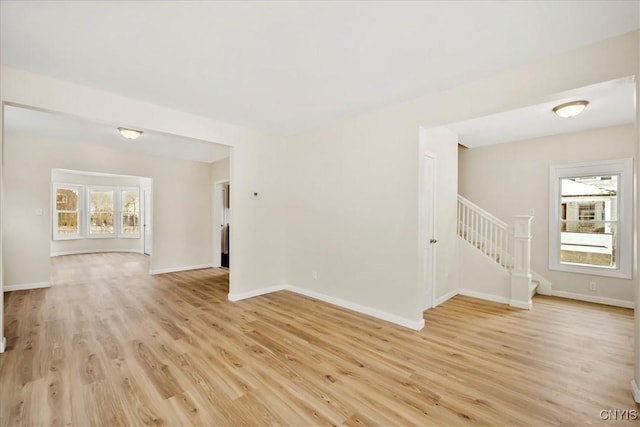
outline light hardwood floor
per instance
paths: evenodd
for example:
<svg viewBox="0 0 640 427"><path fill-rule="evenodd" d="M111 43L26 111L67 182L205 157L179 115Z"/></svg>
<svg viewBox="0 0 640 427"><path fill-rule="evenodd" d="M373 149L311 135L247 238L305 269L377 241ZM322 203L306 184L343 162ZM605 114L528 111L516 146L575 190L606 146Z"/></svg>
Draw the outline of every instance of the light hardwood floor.
<svg viewBox="0 0 640 427"><path fill-rule="evenodd" d="M5 425L132 425L386 425L467 425L518 426L632 424L599 420L601 409L638 410L631 397L633 311L538 296L530 312L460 296L425 314L426 329L416 332L285 291L235 303L227 302L228 276L225 270L214 269L150 276L146 257L129 254L95 254L54 258L53 286L49 289L13 292L4 295L8 351L0 356L0 424Z"/></svg>

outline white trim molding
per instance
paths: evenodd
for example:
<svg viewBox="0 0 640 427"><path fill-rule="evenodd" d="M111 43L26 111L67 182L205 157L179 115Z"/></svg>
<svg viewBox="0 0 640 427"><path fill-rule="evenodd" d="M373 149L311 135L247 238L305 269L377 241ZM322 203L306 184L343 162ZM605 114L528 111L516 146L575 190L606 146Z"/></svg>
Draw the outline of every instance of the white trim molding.
<svg viewBox="0 0 640 427"><path fill-rule="evenodd" d="M636 403L640 403L640 389L637 384L635 380L635 379L631 381L631 383L633 396Z"/></svg>
<svg viewBox="0 0 640 427"><path fill-rule="evenodd" d="M499 303L506 304L516 308L530 310L533 304L522 301L513 300L504 296L495 295L464 289L456 289L444 295L436 300L436 306L439 305L456 296L461 295L479 299Z"/></svg>
<svg viewBox="0 0 640 427"><path fill-rule="evenodd" d="M228 293L228 300L234 302L240 301L246 299L281 291L286 289L286 285L277 285L269 287L262 288L251 291L240 293Z"/></svg>
<svg viewBox="0 0 640 427"><path fill-rule="evenodd" d="M153 269L148 272L152 275L171 273L185 271L203 269L209 268L213 268L212 264L203 264L188 266L181 266L168 268L158 269Z"/></svg>
<svg viewBox="0 0 640 427"><path fill-rule="evenodd" d="M284 290L288 291L309 297L356 312L405 327L417 331L424 329L425 323L423 318L417 321L409 319L377 309L365 306L341 299L333 297L313 291L289 285L276 285L269 287L263 288L243 293L235 294L230 293L227 298L231 301L237 301Z"/></svg>
<svg viewBox="0 0 640 427"><path fill-rule="evenodd" d="M547 279L531 269L532 281L538 282L537 293L542 295L546 295L548 296L552 295L553 289L553 284Z"/></svg>
<svg viewBox="0 0 640 427"><path fill-rule="evenodd" d="M533 305L531 301L521 301L512 299L508 302L509 306L520 309L529 310L531 310Z"/></svg>
<svg viewBox="0 0 640 427"><path fill-rule="evenodd" d="M3 289L4 292L18 291L44 288L48 288L51 287L51 282L47 281L48 282L38 282L21 284L9 285L4 284Z"/></svg>
<svg viewBox="0 0 640 427"><path fill-rule="evenodd" d="M129 250L115 249L90 249L88 250L67 251L59 252L53 252L49 255L52 257L71 255L87 254L98 253L130 253L143 254L143 250L137 249L139 250L133 249Z"/></svg>
<svg viewBox="0 0 640 427"><path fill-rule="evenodd" d="M435 299L435 302L434 307L441 305L443 303L459 294L459 289L454 289L456 290L451 291L440 297Z"/></svg>
<svg viewBox="0 0 640 427"><path fill-rule="evenodd" d="M596 296L592 295L588 295L555 290L552 292L552 296L570 299L601 304L619 307L628 308L634 308L634 302L630 301L616 299Z"/></svg>
<svg viewBox="0 0 640 427"><path fill-rule="evenodd" d="M363 314L402 326L411 329L418 331L422 330L425 326L424 317L416 321L377 309L365 306L345 300L333 297L305 289L287 285L284 289L344 308Z"/></svg>
<svg viewBox="0 0 640 427"><path fill-rule="evenodd" d="M551 165L549 171L549 269L553 270L627 279L632 279L633 232L633 158L628 158L614 160L560 165ZM569 178L586 177L600 175L618 175L617 204L617 216L609 219L605 218L601 221L614 223L617 228L614 247L616 258L616 268L609 268L586 264L577 264L561 262L560 256L562 243L561 238L561 228L562 180Z"/></svg>
<svg viewBox="0 0 640 427"><path fill-rule="evenodd" d="M459 289L457 294L461 295L471 297L488 301L506 304L510 304L510 299L507 297L489 294L470 290L463 289Z"/></svg>
<svg viewBox="0 0 640 427"><path fill-rule="evenodd" d="M0 341L0 353L4 353L6 350L6 339L7 338L3 337L2 338Z"/></svg>

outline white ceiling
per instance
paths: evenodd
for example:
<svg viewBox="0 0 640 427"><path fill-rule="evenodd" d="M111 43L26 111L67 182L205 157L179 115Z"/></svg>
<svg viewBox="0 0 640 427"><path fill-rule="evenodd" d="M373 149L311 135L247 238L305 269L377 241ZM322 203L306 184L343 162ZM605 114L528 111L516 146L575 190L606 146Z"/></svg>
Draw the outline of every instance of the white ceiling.
<svg viewBox="0 0 640 427"><path fill-rule="evenodd" d="M0 1L0 59L3 64L98 88L223 121L283 135L399 101L472 81L501 71L637 29L639 18L639 1L541 1L317 2L289 2L69 1Z"/></svg>
<svg viewBox="0 0 640 427"><path fill-rule="evenodd" d="M115 126L92 122L59 114L38 111L5 105L4 122L4 130L7 135L16 134L26 134L48 140L100 145L120 150L134 151L167 157L204 162L212 162L229 156L229 147L223 145L153 132L145 131L137 140L128 140L121 136Z"/></svg>
<svg viewBox="0 0 640 427"><path fill-rule="evenodd" d="M551 96L549 101L535 105L451 124L446 126L458 135L460 144L470 148L553 135L583 131L596 128L631 123L635 121L635 83L631 77L580 88ZM581 114L572 118L559 118L551 109L557 105L574 100L586 100L590 103Z"/></svg>

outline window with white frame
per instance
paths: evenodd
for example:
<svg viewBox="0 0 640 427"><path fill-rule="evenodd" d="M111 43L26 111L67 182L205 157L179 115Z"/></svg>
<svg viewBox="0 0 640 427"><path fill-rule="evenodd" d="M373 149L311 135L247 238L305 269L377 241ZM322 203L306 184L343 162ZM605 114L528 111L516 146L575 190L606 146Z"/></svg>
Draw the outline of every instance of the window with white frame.
<svg viewBox="0 0 640 427"><path fill-rule="evenodd" d="M139 237L140 235L139 221L140 213L140 193L138 188L127 188L120 190L120 235L123 237Z"/></svg>
<svg viewBox="0 0 640 427"><path fill-rule="evenodd" d="M59 240L70 239L82 238L81 216L82 198L82 186L66 184L56 184L53 188L54 209L53 220L53 238Z"/></svg>
<svg viewBox="0 0 640 427"><path fill-rule="evenodd" d="M115 196L115 189L102 187L89 187L87 192L88 206L88 237L115 237L116 231L114 224Z"/></svg>
<svg viewBox="0 0 640 427"><path fill-rule="evenodd" d="M104 187L61 184L55 183L53 187L53 197L55 201L53 220L53 240L93 238L140 238L139 218L140 214L139 187Z"/></svg>
<svg viewBox="0 0 640 427"><path fill-rule="evenodd" d="M549 268L555 270L624 278L631 278L632 256L632 159L622 159L609 161L551 166L550 174Z"/></svg>

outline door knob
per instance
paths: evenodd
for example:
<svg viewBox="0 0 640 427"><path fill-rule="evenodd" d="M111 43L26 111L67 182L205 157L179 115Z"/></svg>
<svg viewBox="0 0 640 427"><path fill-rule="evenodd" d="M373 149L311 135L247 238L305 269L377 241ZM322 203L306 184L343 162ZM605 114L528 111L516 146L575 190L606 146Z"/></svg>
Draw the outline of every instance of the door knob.
<svg viewBox="0 0 640 427"><path fill-rule="evenodd" d="M430 238L430 243L433 244L437 243L437 240L432 238L431 240Z"/></svg>

